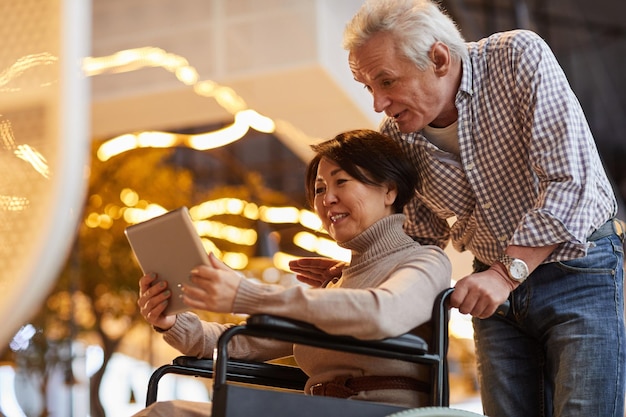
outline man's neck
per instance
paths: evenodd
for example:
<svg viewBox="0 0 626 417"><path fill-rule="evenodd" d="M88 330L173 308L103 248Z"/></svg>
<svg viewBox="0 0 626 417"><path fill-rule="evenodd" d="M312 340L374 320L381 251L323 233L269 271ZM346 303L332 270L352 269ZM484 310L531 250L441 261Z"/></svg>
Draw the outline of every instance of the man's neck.
<svg viewBox="0 0 626 417"><path fill-rule="evenodd" d="M447 75L449 88L446 89L446 105L438 117L429 124L431 126L437 128L442 128L447 127L457 121L458 117L458 111L455 105L456 95L460 86L462 77L462 62L454 59L450 73Z"/></svg>

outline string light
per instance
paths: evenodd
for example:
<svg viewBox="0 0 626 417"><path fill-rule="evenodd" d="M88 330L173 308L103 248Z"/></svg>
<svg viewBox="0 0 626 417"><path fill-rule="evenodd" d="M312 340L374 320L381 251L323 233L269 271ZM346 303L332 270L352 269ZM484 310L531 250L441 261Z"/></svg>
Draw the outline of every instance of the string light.
<svg viewBox="0 0 626 417"><path fill-rule="evenodd" d="M178 80L187 85L192 85L195 93L201 96L215 99L218 104L234 116L234 122L229 126L209 132L188 135L163 132L141 132L125 134L111 139L101 144L97 152L98 159L106 161L115 156L135 149L148 147L163 148L178 146L185 146L202 151L227 145L242 138L251 128L263 133L275 133L277 124L270 118L262 115L252 109L247 108L245 101L230 87L223 86L211 80L198 81L197 71L184 58L167 52L159 48L146 47L120 51L112 55L101 57L88 57L83 62L83 69L86 75L93 76L109 72L116 73L133 71L147 67L161 67L174 74Z"/></svg>

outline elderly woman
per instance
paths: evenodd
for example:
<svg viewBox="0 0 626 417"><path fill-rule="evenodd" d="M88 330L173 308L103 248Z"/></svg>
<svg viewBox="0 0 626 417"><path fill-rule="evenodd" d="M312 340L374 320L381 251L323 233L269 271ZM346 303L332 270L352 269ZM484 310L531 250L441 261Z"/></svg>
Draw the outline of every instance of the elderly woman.
<svg viewBox="0 0 626 417"><path fill-rule="evenodd" d="M386 136L371 130L356 130L340 134L332 139L312 147L316 154L308 166L306 182L307 197L329 234L341 247L349 249L352 255L340 278L325 283L324 288L282 287L258 284L244 278L210 255L211 266L199 266L190 272L190 284L183 289L183 301L193 309L249 314L268 313L308 322L329 333L350 335L361 339L381 339L411 332L429 340L431 311L436 295L450 285L451 266L444 252L436 246L422 246L405 234L403 208L413 195L418 175L397 144ZM230 355L235 358L266 360L292 355L309 377L305 390L316 395L340 396L337 384L345 384L346 379L356 382L363 377L377 377L374 389L352 393L349 398L412 407L427 405L428 397L420 389L428 379L427 371L415 365L388 359L374 359L355 354L326 351L318 348L268 340L238 337L230 345ZM145 319L163 334L165 341L186 355L211 357L218 338L228 325L204 322L191 312L166 317L163 313L171 293L163 286L151 286L156 277L148 274L141 278L138 304ZM210 415L210 408L205 404L175 401L156 403L137 415ZM399 388L390 384L391 378L405 382Z"/></svg>

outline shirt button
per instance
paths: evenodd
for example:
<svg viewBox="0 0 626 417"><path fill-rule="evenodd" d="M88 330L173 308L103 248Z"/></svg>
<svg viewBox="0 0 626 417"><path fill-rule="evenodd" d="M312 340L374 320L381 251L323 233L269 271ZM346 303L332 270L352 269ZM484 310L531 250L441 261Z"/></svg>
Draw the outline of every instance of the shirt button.
<svg viewBox="0 0 626 417"><path fill-rule="evenodd" d="M468 163L465 168L467 169L465 170L470 170L474 169L475 165L474 163Z"/></svg>
<svg viewBox="0 0 626 417"><path fill-rule="evenodd" d="M507 241L508 237L507 239L507 236L503 235L498 238L501 242L503 242Z"/></svg>
<svg viewBox="0 0 626 417"><path fill-rule="evenodd" d="M488 210L492 208L492 204L490 203L486 203L482 205L483 209Z"/></svg>

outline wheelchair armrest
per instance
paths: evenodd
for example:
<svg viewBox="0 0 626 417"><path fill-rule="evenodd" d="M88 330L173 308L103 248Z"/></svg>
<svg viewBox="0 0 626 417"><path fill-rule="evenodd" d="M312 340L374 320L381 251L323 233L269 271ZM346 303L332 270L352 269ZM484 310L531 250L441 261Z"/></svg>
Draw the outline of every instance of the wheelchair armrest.
<svg viewBox="0 0 626 417"><path fill-rule="evenodd" d="M305 384L308 378L306 374L299 368L294 366L284 365L262 362L258 362L236 359L230 359L227 365L227 374L228 378L234 381L269 386L276 386L282 388L297 390L303 390ZM213 371L213 359L199 358L188 356L179 356L173 360L173 365L194 369L200 371Z"/></svg>
<svg viewBox="0 0 626 417"><path fill-rule="evenodd" d="M308 378L306 374L298 367L260 362L256 362L234 359L230 359L227 364L226 375L228 379L237 382L302 391ZM149 381L146 400L146 407L157 400L158 383L165 374L174 374L210 378L214 377L214 360L206 358L198 358L190 356L179 356L174 359L171 364L164 365L154 371Z"/></svg>
<svg viewBox="0 0 626 417"><path fill-rule="evenodd" d="M421 337L411 334L405 334L397 337L378 340L363 340L348 336L340 335L331 335L308 323L283 317L264 314L251 315L246 322L246 327L266 333L268 335L275 334L279 334L299 336L325 342L329 344L347 344L406 354L424 354L428 352L428 344Z"/></svg>

